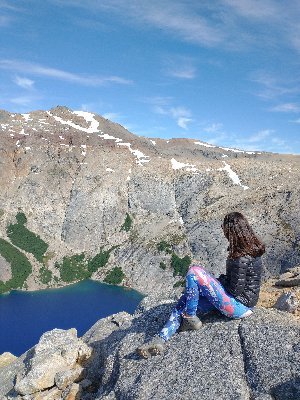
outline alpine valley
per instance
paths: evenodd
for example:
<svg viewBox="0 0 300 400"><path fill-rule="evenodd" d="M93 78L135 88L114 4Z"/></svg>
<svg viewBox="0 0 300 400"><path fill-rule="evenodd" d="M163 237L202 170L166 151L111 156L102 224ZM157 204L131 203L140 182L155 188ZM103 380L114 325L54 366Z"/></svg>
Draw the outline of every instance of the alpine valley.
<svg viewBox="0 0 300 400"><path fill-rule="evenodd" d="M295 311L299 280L300 249L300 156L245 151L214 146L198 140L186 139L162 140L136 136L121 126L92 113L59 107L46 111L36 111L26 114L0 113L0 294L15 289L31 290L62 286L88 278L134 288L146 295L133 314L122 312L100 319L81 337L77 337L77 331L57 329L44 333L37 344L18 358L7 352L0 356L0 400L168 400L216 400L299 400L300 396L300 327L297 315L260 306L268 302L275 289L261 293L261 302L251 317L237 320L215 314L202 317L203 327L198 331L177 333L166 345L164 354L144 361L136 355L136 348L157 333L169 316L182 285L188 267L193 260L217 275L224 271L228 247L221 226L225 213L232 211L241 211L267 246L264 261L264 277L267 283L281 274L281 281L295 287L294 295L286 293L291 311ZM24 333L28 324L20 324L15 328ZM98 306L91 301L89 307Z"/></svg>
<svg viewBox="0 0 300 400"><path fill-rule="evenodd" d="M147 294L173 293L175 287L180 286L189 264L193 260L203 265L216 275L224 271L227 243L222 233L221 224L225 213L236 210L244 213L266 245L267 251L264 257L265 277L275 276L300 262L300 156L267 153L217 147L194 139L151 139L134 135L121 126L93 113L71 110L65 107L57 107L47 111L36 111L25 114L14 114L4 111L0 113L0 294L18 288L31 290L60 286L87 278L128 286Z"/></svg>

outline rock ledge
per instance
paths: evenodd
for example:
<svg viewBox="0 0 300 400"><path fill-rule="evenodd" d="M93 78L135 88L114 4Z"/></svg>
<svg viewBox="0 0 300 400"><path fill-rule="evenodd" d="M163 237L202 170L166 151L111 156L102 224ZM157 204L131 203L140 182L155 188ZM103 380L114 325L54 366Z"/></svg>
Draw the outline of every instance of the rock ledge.
<svg viewBox="0 0 300 400"><path fill-rule="evenodd" d="M252 316L242 320L232 320L215 313L203 319L203 329L196 332L184 332L176 335L167 343L164 355L145 360L139 358L135 352L136 347L155 334L165 321L174 304L172 300L163 300L147 297L142 302L133 316L124 312L99 320L81 339L77 339L74 331L52 331L44 334L38 345L10 365L0 369L0 399L60 399L105 400L132 399L140 400L159 399L191 400L201 396L202 400L220 399L233 400L300 400L300 326L296 319L285 313L276 310L257 308ZM39 364L40 358L49 354L44 360L44 366L49 364L47 375L51 371L51 383L54 377L54 385L41 392L30 389L26 393L24 379L29 388L29 377L35 383L37 374L45 380L46 374ZM53 368L58 357L63 357L69 363L67 368L60 363L61 370ZM85 351L85 360L80 369L78 359L80 345ZM60 344L53 348L51 344L61 340ZM20 377L14 387L14 381L16 376Z"/></svg>

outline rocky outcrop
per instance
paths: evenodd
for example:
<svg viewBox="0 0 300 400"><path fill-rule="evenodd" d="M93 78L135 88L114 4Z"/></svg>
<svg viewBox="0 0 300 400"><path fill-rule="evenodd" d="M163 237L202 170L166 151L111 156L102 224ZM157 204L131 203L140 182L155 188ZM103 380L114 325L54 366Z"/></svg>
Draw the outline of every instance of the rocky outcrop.
<svg viewBox="0 0 300 400"><path fill-rule="evenodd" d="M6 352L0 355L0 368L2 368L10 364L14 361L15 361L17 357L12 354L8 352Z"/></svg>
<svg viewBox="0 0 300 400"><path fill-rule="evenodd" d="M292 268L288 269L285 273L280 275L280 279L275 283L276 286L287 287L299 286L300 288L300 266L299 266Z"/></svg>
<svg viewBox="0 0 300 400"><path fill-rule="evenodd" d="M92 349L80 339L77 338L77 333L75 329L71 329L66 331L58 329L43 334L38 344L14 363L1 371L1 386L0 393L14 397L18 396L25 399L54 398L52 399L68 398L74 391L77 386L73 384L84 380L85 376L85 371L84 366L87 360L91 357ZM78 394L80 391L80 386L78 386Z"/></svg>
<svg viewBox="0 0 300 400"><path fill-rule="evenodd" d="M188 400L198 398L205 400L217 399L248 400L298 400L300 395L300 323L288 314L273 310L257 308L252 316L242 320L230 320L216 313L203 318L203 328L199 331L178 333L167 343L165 354L146 360L140 359L135 352L136 347L155 334L165 321L174 303L172 300L162 300L147 297L142 302L133 316L123 312L100 320L83 336L82 341L92 350L92 354L83 364L84 378L76 365L76 359L72 350L67 358L69 362L68 367L61 362L60 372L53 367L42 369L36 359L36 350L32 349L8 367L0 369L0 399L15 399L21 380L14 381L16 376L27 377L27 388L31 377L35 383L36 367L40 377L48 375L50 368L55 379L50 388L17 398L31 399L64 399L79 398L83 400L102 399L118 400L129 399L135 400L182 399ZM41 347L49 352L49 360L55 353L57 357L66 357L64 343L78 341L71 331L53 331L46 334L35 349ZM42 343L55 343L58 333L60 338L58 347L53 351ZM44 366L49 366L49 361L44 357ZM60 347L61 355L56 352ZM62 343L61 337L67 338Z"/></svg>
<svg viewBox="0 0 300 400"><path fill-rule="evenodd" d="M222 234L221 223L225 213L235 210L243 212L266 243L267 251L264 257L265 277L281 275L278 285L292 287L298 297L299 270L290 268L300 263L300 221L299 156L273 154L218 148L193 139L155 140L135 136L119 125L93 114L58 107L49 111L38 111L23 115L0 112L0 294L15 288L31 289L58 286L90 277L112 283L123 284L157 296L145 298L134 315L119 313L99 321L79 340L75 330L55 330L44 334L36 346L17 359L5 356L0 371L0 399L37 400L79 399L84 400L140 400L157 399L296 400L300 400L300 321L288 314L272 309L257 308L252 316L244 320L229 320L217 314L204 317L201 331L177 334L167 344L165 354L144 361L135 354L136 347L153 336L163 324L174 304L174 299L161 300L161 294L169 298L184 275L184 269L193 259L217 275L224 270L227 243Z"/></svg>
<svg viewBox="0 0 300 400"><path fill-rule="evenodd" d="M272 307L282 311L286 311L300 316L300 266L296 266L296 267L288 269L285 273L281 274L279 279L274 280L273 293L277 291L278 297ZM289 290L285 289L289 287Z"/></svg>
<svg viewBox="0 0 300 400"><path fill-rule="evenodd" d="M165 355L142 361L135 354L135 348L145 340L153 335L169 313L172 303L162 303L153 307L153 302L146 299L133 318L131 326L112 333L108 336L99 340L93 331L85 334L85 340L103 357L103 373L97 399L123 398L138 399L192 399L196 398L207 399L272 399L283 400L281 393L284 386L287 393L295 393L289 399L297 399L300 368L299 360L300 352L300 326L296 321L279 312L257 309L254 315L244 320L230 320L218 315L205 318L203 329L196 332L185 332L177 335L168 343Z"/></svg>
<svg viewBox="0 0 300 400"><path fill-rule="evenodd" d="M34 355L29 359L24 373L17 376L17 380L14 388L16 392L22 395L28 395L51 388L55 385L60 389L65 389L72 383L82 377L83 371L81 363L91 356L91 349L85 344L77 339L77 333L75 329L67 331L56 330L44 333L34 351Z"/></svg>
<svg viewBox="0 0 300 400"><path fill-rule="evenodd" d="M123 271L115 282L136 288L144 293L170 294L181 276L174 276L174 256L194 258L215 274L223 273L227 243L222 233L221 222L225 213L235 210L243 212L268 246L264 259L265 276L274 276L299 263L300 217L299 156L252 152L215 147L194 139L155 140L134 135L122 127L94 114L72 111L63 106L47 111L36 111L25 115L0 112L0 258L1 273L0 292L8 291L14 287L33 289L64 285L70 282L88 277L104 281L118 265ZM22 280L14 272L16 258L23 267ZM29 242L19 241L20 236L30 238ZM168 247L159 246L163 241ZM7 270L8 263L12 271Z"/></svg>
<svg viewBox="0 0 300 400"><path fill-rule="evenodd" d="M277 300L273 307L279 310L288 312L293 313L298 309L299 303L297 299L296 294L292 292L287 292L289 293L283 293Z"/></svg>

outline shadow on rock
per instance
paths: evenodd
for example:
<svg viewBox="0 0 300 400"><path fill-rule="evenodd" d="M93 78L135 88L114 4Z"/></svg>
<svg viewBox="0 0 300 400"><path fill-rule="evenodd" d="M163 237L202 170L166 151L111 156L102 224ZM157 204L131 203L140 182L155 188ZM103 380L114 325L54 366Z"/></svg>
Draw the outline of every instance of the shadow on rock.
<svg viewBox="0 0 300 400"><path fill-rule="evenodd" d="M273 388L272 387L271 393L275 400L299 400L300 398L300 376L299 376L295 378L295 379L287 381L278 385Z"/></svg>

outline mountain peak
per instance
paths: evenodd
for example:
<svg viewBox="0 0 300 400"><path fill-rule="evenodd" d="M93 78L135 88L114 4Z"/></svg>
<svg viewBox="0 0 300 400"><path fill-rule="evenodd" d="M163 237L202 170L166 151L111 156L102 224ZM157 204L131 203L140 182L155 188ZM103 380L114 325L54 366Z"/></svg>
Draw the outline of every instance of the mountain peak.
<svg viewBox="0 0 300 400"><path fill-rule="evenodd" d="M21 281L16 281L9 261L9 270L5 275L11 278L15 288L25 286L31 289L68 283L87 275L102 281L115 266L121 266L126 284L146 293L166 291L163 282L173 291L173 285L179 285L181 277L174 270L175 261L196 257L214 273L223 272L227 244L220 227L225 214L233 210L238 210L245 214L256 228L258 234L265 239L268 251L265 257L266 275L273 275L300 262L296 239L299 235L299 156L244 151L219 147L193 139L154 139L135 135L124 128L96 114L85 111L73 111L66 107L59 106L47 111L35 111L25 114L0 113L0 184L0 234L4 241L2 246L15 246L17 257L26 257L32 272ZM37 257L29 244L19 250L19 239L11 233L11 229L22 232L37 241L45 251ZM88 261L105 251L109 253L107 269L93 267L92 272L87 270ZM74 263L73 256L80 261L83 256L85 265L78 261L73 276L64 276L64 262ZM27 218L26 226L18 223L16 216L21 212ZM157 245L162 242L170 245L169 252L159 251ZM9 284L0 280L0 290L10 290ZM141 281L144 265L149 278ZM44 256L48 266L40 264ZM0 258L0 265L8 267ZM0 246L0 257L4 254Z"/></svg>

